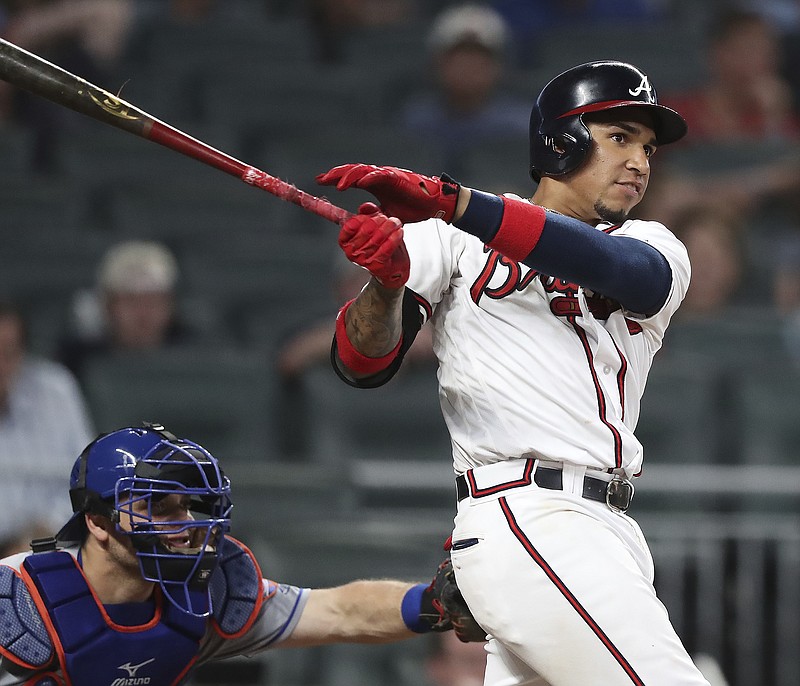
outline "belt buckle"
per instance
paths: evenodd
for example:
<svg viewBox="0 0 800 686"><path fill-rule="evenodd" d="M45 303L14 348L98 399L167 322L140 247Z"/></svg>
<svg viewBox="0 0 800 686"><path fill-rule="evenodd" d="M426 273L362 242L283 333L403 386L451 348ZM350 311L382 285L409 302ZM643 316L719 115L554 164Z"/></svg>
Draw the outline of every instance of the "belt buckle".
<svg viewBox="0 0 800 686"><path fill-rule="evenodd" d="M605 500L608 507L613 511L620 513L625 513L629 507L634 494L634 485L629 481L616 474L608 484L606 491Z"/></svg>

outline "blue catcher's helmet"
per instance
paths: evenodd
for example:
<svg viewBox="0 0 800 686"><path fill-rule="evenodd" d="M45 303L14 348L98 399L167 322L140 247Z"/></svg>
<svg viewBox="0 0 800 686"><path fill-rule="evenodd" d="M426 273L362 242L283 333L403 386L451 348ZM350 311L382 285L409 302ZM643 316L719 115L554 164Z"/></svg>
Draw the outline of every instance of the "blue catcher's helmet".
<svg viewBox="0 0 800 686"><path fill-rule="evenodd" d="M544 175L559 176L575 170L585 159L590 149L591 134L583 119L584 114L622 107L635 107L646 108L653 118L654 129L659 145L675 142L686 134L687 126L680 114L658 102L656 92L645 73L633 65L619 61L606 60L587 63L569 69L552 79L541 91L532 109L530 121L530 175L537 181Z"/></svg>
<svg viewBox="0 0 800 686"><path fill-rule="evenodd" d="M101 514L110 518L119 533L130 537L144 578L159 584L165 596L182 611L197 616L205 616L211 613L211 600L208 586L217 562L217 550L222 537L230 529L230 482L210 453L194 442L177 438L159 425L150 424L140 427L130 427L102 435L89 444L75 463L70 477L70 494L74 515L55 537L64 543L82 541L86 534L85 513Z"/></svg>

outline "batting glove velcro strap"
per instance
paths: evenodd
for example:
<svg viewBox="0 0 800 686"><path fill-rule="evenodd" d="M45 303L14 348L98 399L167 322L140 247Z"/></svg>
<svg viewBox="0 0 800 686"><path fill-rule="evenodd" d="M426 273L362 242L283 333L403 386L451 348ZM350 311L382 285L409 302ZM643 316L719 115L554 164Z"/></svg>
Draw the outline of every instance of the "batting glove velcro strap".
<svg viewBox="0 0 800 686"><path fill-rule="evenodd" d="M397 167L362 164L345 164L334 168L316 177L317 182L323 185L335 185L340 192L349 188L358 188L370 192L380 203L381 211L390 216L399 218L403 223L417 222L436 217L450 224L455 212L460 188L459 184L446 174L436 177L427 176Z"/></svg>

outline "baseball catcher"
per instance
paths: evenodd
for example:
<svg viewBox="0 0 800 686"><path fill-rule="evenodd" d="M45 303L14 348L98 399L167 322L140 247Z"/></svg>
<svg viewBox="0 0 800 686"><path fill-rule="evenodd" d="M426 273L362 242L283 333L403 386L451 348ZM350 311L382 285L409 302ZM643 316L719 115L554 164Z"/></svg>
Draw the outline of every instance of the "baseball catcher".
<svg viewBox="0 0 800 686"><path fill-rule="evenodd" d="M430 584L411 584L396 580L357 581L334 588L308 589L264 579L259 564L246 545L230 536L231 484L215 457L199 444L173 435L162 426L152 424L105 433L89 444L75 463L69 482L74 515L54 538L34 540L31 551L0 560L0 685L60 686L64 684L183 684L201 663L236 655L250 655L275 647L306 646L337 642L384 642L401 640L420 633L455 629L463 640L483 640L458 592L446 561Z"/></svg>

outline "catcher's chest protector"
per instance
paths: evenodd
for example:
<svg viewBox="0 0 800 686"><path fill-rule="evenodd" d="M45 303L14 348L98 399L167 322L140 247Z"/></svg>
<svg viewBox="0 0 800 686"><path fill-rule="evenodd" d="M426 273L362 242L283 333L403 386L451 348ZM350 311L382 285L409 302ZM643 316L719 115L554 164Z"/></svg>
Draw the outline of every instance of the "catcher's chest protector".
<svg viewBox="0 0 800 686"><path fill-rule="evenodd" d="M75 685L92 683L125 686L137 684L177 684L195 659L208 620L186 614L159 598L154 616L148 623L137 626L121 626L114 624L93 595L77 562L68 552L54 551L30 555L23 562L21 574L26 583L26 589L39 610L46 609L45 626L66 683ZM37 666L43 666L40 659L31 662ZM21 657L27 663L24 653Z"/></svg>
<svg viewBox="0 0 800 686"><path fill-rule="evenodd" d="M199 643L208 625L208 618L192 617L159 598L155 616L146 624L132 627L115 625L94 597L76 560L67 552L49 551L31 555L24 559L20 575L12 567L0 566L0 654L24 670L42 671L30 684L36 686L99 684L122 686L180 684L197 656ZM250 551L238 541L226 539L221 547L220 564L212 579L215 630L225 638L233 638L250 627L263 601L261 572Z"/></svg>

